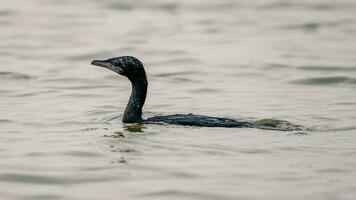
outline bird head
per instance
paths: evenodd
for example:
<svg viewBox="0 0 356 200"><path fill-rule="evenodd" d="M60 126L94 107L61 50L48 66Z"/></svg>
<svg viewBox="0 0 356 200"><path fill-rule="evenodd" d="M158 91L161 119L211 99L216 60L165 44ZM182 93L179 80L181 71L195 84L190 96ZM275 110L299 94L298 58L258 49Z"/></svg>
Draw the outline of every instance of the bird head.
<svg viewBox="0 0 356 200"><path fill-rule="evenodd" d="M104 60L95 60L90 63L93 65L103 67L111 70L130 79L130 81L134 82L135 80L146 77L145 72L143 65L137 58L130 56L122 56L120 57L115 57Z"/></svg>

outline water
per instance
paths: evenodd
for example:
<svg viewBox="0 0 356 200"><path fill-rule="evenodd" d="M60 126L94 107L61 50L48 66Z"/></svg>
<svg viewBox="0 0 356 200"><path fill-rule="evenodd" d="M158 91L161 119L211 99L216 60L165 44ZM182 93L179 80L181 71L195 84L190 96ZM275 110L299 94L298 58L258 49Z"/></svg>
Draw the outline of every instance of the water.
<svg viewBox="0 0 356 200"><path fill-rule="evenodd" d="M100 1L16 0L1 2L0 13L0 128L0 198L6 200L22 200L59 199L74 200L129 199L258 199L262 200L307 199L354 199L356 194L356 124L356 43L355 0L323 0L197 1L160 0L142 1ZM130 91L130 85L126 79L101 68L90 66L90 60L133 54L144 62L149 79L149 92L144 111L146 117L160 114L193 113L247 120L270 118L283 119L309 128L304 134L253 129L199 128L172 126L146 125L142 127L127 127L120 122Z"/></svg>

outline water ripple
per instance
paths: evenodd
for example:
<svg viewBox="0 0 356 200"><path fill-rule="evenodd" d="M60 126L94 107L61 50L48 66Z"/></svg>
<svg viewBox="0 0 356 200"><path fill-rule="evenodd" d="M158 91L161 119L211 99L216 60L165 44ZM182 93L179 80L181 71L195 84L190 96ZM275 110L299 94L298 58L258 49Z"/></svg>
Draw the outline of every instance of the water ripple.
<svg viewBox="0 0 356 200"><path fill-rule="evenodd" d="M4 124L15 123L14 121L6 119L0 119L0 124Z"/></svg>
<svg viewBox="0 0 356 200"><path fill-rule="evenodd" d="M221 199L228 200L245 199L240 197L238 199L235 195L235 197L231 197L227 195L221 195L210 193L195 192L178 190L160 190L162 191L158 191L140 194L139 196L142 197L151 197L160 198L165 197L169 199L175 198L180 199L194 199L199 200L197 199L208 200L214 200Z"/></svg>
<svg viewBox="0 0 356 200"><path fill-rule="evenodd" d="M0 10L0 17L4 16L8 16L16 14L17 13L12 10Z"/></svg>
<svg viewBox="0 0 356 200"><path fill-rule="evenodd" d="M84 183L90 183L108 181L113 179L114 178L106 177L96 177L92 175L88 176L80 177L75 177L71 175L54 176L39 174L31 174L25 173L27 174L15 173L3 173L1 174L0 175L0 181L3 182L9 182L18 183L25 184L23 183L31 184L52 185L70 185Z"/></svg>
<svg viewBox="0 0 356 200"><path fill-rule="evenodd" d="M328 77L322 77L306 78L290 81L290 83L302 85L338 85L342 84L347 85L355 85L356 83L356 78L352 78L344 76L332 76Z"/></svg>
<svg viewBox="0 0 356 200"><path fill-rule="evenodd" d="M356 66L301 66L297 68L299 69L309 71L320 71L337 72L352 72L356 71Z"/></svg>
<svg viewBox="0 0 356 200"><path fill-rule="evenodd" d="M0 80L8 79L13 80L27 80L35 78L36 77L25 74L17 72L0 72Z"/></svg>
<svg viewBox="0 0 356 200"><path fill-rule="evenodd" d="M184 75L199 74L201 74L201 72L196 72L198 71L189 70L191 71L185 71L169 72L162 72L155 74L154 75L154 76L159 77L170 77Z"/></svg>

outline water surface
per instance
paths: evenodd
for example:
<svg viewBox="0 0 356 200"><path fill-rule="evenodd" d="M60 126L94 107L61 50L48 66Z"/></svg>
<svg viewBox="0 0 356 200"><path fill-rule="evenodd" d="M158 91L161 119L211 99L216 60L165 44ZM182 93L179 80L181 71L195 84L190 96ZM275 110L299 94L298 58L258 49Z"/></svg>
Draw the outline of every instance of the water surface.
<svg viewBox="0 0 356 200"><path fill-rule="evenodd" d="M305 199L354 199L356 194L356 135L356 47L354 43L356 36L355 2L351 0L308 0L206 1L151 0L147 1L101 1L16 0L2 2L0 9L0 128L0 199L16 200L62 199L71 200L132 199L232 199L290 200ZM145 117L161 114L192 113L247 120L270 118L283 119L309 128L304 132L283 132L254 129L201 128L149 125L142 127L128 127L121 123L122 113L130 93L130 84L126 79L101 68L90 66L90 60L131 54L143 60L149 79L149 94L144 110Z"/></svg>

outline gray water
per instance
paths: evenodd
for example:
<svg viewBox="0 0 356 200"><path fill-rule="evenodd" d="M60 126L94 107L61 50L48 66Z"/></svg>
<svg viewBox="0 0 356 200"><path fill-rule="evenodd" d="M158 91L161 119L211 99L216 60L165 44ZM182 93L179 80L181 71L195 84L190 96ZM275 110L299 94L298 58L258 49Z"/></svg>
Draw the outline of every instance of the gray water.
<svg viewBox="0 0 356 200"><path fill-rule="evenodd" d="M79 0L75 1L43 0L2 0L0 9L0 200L64 200L169 199L200 200L232 199L285 200L310 199L319 200L356 199L356 16L356 2L352 0L303 0L215 1L211 0L183 1L176 0L114 1ZM143 60L149 80L149 92L144 111L145 117L163 114L193 113L251 121L266 118L282 119L308 128L303 132L285 132L245 128L199 128L162 125L128 126L121 123L122 113L130 93L130 84L126 79L102 68L90 66L91 60L131 54Z"/></svg>

